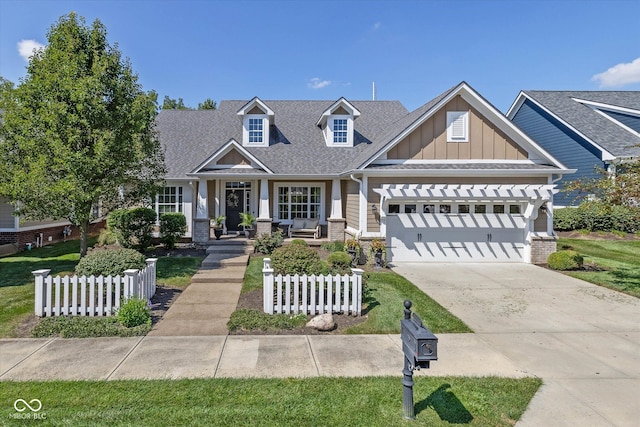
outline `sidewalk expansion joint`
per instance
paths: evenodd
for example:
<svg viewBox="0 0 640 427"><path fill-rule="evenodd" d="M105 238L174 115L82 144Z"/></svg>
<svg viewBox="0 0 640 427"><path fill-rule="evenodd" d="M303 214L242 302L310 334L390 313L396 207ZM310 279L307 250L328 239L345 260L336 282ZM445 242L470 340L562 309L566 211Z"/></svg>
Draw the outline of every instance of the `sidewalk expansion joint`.
<svg viewBox="0 0 640 427"><path fill-rule="evenodd" d="M305 335L306 340L310 350L313 361L316 371L317 376L322 376L320 370L319 364L314 351L313 352L313 347L310 340L309 335Z"/></svg>
<svg viewBox="0 0 640 427"><path fill-rule="evenodd" d="M216 364L215 370L214 373L213 378L217 378L218 374L218 370L221 363L222 359L226 346L229 335L227 334L225 337L220 353L220 355Z"/></svg>
<svg viewBox="0 0 640 427"><path fill-rule="evenodd" d="M120 366L127 360L130 355L141 343L146 337L146 334L139 339L139 340L125 355L116 366L109 374L105 379L106 381L110 380L112 376L116 373Z"/></svg>
<svg viewBox="0 0 640 427"><path fill-rule="evenodd" d="M0 379L15 368L22 364L22 363L28 359L37 352L51 343L57 339L55 338L51 338L44 343L39 347L30 353L12 366L8 369L0 374Z"/></svg>

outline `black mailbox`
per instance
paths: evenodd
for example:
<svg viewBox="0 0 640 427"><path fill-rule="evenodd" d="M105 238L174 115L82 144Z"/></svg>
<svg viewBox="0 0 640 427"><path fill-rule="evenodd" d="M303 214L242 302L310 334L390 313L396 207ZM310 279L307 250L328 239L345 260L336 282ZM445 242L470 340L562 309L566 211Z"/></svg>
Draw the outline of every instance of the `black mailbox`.
<svg viewBox="0 0 640 427"><path fill-rule="evenodd" d="M437 344L438 338L427 328L423 324L419 316L412 312L409 318L401 319L401 336L404 354L411 366L419 369L430 367L430 361L437 361Z"/></svg>

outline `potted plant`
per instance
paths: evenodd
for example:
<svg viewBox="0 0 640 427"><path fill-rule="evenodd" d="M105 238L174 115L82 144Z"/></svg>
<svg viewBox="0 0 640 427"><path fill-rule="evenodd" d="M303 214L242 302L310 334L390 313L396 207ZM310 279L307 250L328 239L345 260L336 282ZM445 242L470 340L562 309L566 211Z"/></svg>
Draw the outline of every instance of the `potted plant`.
<svg viewBox="0 0 640 427"><path fill-rule="evenodd" d="M219 216L212 218L211 223L212 221L212 226L214 230L214 234L216 238L216 240L219 240L223 233L223 224L227 217L223 215L219 215Z"/></svg>
<svg viewBox="0 0 640 427"><path fill-rule="evenodd" d="M346 252L350 255L352 260L351 264L354 268L357 265L360 258L361 252L361 246L358 240L354 238L350 238L345 241L345 248Z"/></svg>
<svg viewBox="0 0 640 427"><path fill-rule="evenodd" d="M386 263L386 245L384 241L380 239L372 239L370 247L370 255L372 255L375 262L375 267L378 268L384 267Z"/></svg>
<svg viewBox="0 0 640 427"><path fill-rule="evenodd" d="M246 212L239 213L241 220L239 225L244 227L245 234L246 238L250 239L255 236L255 230L253 226L256 220L256 217L250 213Z"/></svg>

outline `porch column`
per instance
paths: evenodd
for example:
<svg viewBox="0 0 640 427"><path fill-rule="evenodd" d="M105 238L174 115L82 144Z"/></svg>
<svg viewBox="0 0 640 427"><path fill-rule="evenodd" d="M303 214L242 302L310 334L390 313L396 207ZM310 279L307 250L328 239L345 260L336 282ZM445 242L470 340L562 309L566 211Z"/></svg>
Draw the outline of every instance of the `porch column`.
<svg viewBox="0 0 640 427"><path fill-rule="evenodd" d="M196 214L196 218L200 219L204 218L209 219L208 208L208 202L207 197L208 199L207 180L200 180L198 184L197 201Z"/></svg>
<svg viewBox="0 0 640 427"><path fill-rule="evenodd" d="M331 210L330 215L327 221L328 223L327 236L330 241L340 241L344 240L344 232L346 224L346 220L342 216L342 208L341 185L340 179L332 179L331 202Z"/></svg>
<svg viewBox="0 0 640 427"><path fill-rule="evenodd" d="M554 210L553 201L549 200L546 205L547 205L547 233L549 236L553 236L554 234L553 219L554 214Z"/></svg>
<svg viewBox="0 0 640 427"><path fill-rule="evenodd" d="M272 221L270 213L269 192L268 179L260 179L260 188L259 211L258 217L256 221L256 235L259 236L266 233L267 234L271 233L271 223Z"/></svg>
<svg viewBox="0 0 640 427"><path fill-rule="evenodd" d="M208 203L207 199L208 195L207 186L207 181L203 179L198 182L198 186L196 206L196 214L194 220L193 235L192 239L198 243L205 243L209 241L210 231L209 222Z"/></svg>
<svg viewBox="0 0 640 427"><path fill-rule="evenodd" d="M269 194L268 179L261 179L260 184L260 191L259 210L259 214L258 219L271 219L270 213L269 198Z"/></svg>

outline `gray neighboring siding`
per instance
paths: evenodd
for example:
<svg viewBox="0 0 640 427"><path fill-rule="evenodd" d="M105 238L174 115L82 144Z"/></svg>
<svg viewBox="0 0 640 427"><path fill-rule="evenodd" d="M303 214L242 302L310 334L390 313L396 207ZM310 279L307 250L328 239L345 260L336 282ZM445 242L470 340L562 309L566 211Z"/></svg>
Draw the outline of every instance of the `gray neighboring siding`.
<svg viewBox="0 0 640 427"><path fill-rule="evenodd" d="M568 128L535 105L527 100L523 104L511 121L553 156L567 167L578 170L575 174L568 175L559 181L558 185L561 190L565 182L601 177L595 170L595 166L606 167L601 160L601 153ZM577 204L574 194L566 193L562 191L554 196L554 203L561 206Z"/></svg>
<svg viewBox="0 0 640 427"><path fill-rule="evenodd" d="M614 112L610 111L602 111L606 114L628 127L639 133L640 133L640 117L633 116L621 113Z"/></svg>
<svg viewBox="0 0 640 427"><path fill-rule="evenodd" d="M15 218L12 213L13 213L13 205L9 204L7 198L0 197L0 228L6 228L13 229L15 225Z"/></svg>

